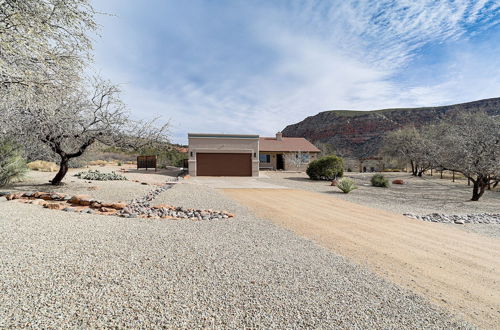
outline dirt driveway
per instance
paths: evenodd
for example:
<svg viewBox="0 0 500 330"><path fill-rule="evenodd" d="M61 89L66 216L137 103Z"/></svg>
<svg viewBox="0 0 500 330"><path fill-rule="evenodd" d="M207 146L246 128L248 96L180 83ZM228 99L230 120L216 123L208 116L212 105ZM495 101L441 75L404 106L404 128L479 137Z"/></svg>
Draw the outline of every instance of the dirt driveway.
<svg viewBox="0 0 500 330"><path fill-rule="evenodd" d="M222 189L225 193L244 205L249 207L260 216L271 220L334 251L368 267L383 276L402 286L428 297L431 301L449 309L465 319L485 328L498 328L500 324L500 240L462 231L445 225L413 220L397 214L356 204L319 193L287 189Z"/></svg>

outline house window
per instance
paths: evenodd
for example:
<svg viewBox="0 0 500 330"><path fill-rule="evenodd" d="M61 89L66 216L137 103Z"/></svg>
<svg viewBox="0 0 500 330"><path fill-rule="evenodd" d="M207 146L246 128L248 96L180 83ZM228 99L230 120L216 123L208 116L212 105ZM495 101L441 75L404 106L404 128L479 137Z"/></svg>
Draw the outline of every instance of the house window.
<svg viewBox="0 0 500 330"><path fill-rule="evenodd" d="M268 154L260 154L259 157L260 162L263 163L270 163L270 158L272 157Z"/></svg>
<svg viewBox="0 0 500 330"><path fill-rule="evenodd" d="M305 163L309 163L310 159L309 154L305 153L303 153L302 155L301 153L302 163L307 164Z"/></svg>

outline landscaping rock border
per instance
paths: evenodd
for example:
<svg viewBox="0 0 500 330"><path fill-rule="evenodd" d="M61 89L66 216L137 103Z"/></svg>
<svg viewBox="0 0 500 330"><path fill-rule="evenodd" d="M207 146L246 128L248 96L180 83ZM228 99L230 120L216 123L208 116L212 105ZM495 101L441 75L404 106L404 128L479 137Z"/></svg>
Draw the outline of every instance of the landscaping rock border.
<svg viewBox="0 0 500 330"><path fill-rule="evenodd" d="M426 215L418 215L410 213L405 213L404 216L415 219L431 222L443 223L466 224L472 223L473 224L500 224L500 214L484 213L476 214L454 215L450 215L435 213L430 214Z"/></svg>
<svg viewBox="0 0 500 330"><path fill-rule="evenodd" d="M87 195L79 195L69 196L57 193L36 192L4 193L0 194L9 201L14 200L18 200L25 203L40 205L48 209L84 213L107 215L115 215L127 218L153 218L176 219L187 219L195 221L222 219L228 219L235 216L227 211L220 211L184 208L164 204L151 206L151 203L159 194L171 188L176 182L167 182L166 184L157 187L152 190L145 196L138 199L134 199L129 203L120 203L122 202L109 203L96 200Z"/></svg>

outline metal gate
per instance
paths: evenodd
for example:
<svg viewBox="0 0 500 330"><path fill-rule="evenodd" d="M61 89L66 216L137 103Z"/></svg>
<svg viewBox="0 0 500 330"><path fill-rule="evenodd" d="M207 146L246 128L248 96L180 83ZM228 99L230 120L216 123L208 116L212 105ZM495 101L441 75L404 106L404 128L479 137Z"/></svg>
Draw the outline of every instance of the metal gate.
<svg viewBox="0 0 500 330"><path fill-rule="evenodd" d="M156 172L157 166L157 157L153 155L154 156L138 156L137 159L137 169L145 168L146 170L154 168Z"/></svg>

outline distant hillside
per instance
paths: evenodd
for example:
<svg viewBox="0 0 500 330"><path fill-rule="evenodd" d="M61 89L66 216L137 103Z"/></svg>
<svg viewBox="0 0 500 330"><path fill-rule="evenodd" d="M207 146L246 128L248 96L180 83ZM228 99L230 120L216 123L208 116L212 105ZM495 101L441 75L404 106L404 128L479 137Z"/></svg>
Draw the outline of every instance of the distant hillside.
<svg viewBox="0 0 500 330"><path fill-rule="evenodd" d="M298 123L289 125L282 131L284 136L291 137L304 137L314 143L330 143L337 153L345 157L363 158L377 155L380 148L383 136L388 132L404 127L412 125L416 127L437 122L448 116L461 111L473 112L484 111L491 115L500 115L500 98L493 98L466 103L436 107L387 109L367 111L335 110L322 112L309 117Z"/></svg>

